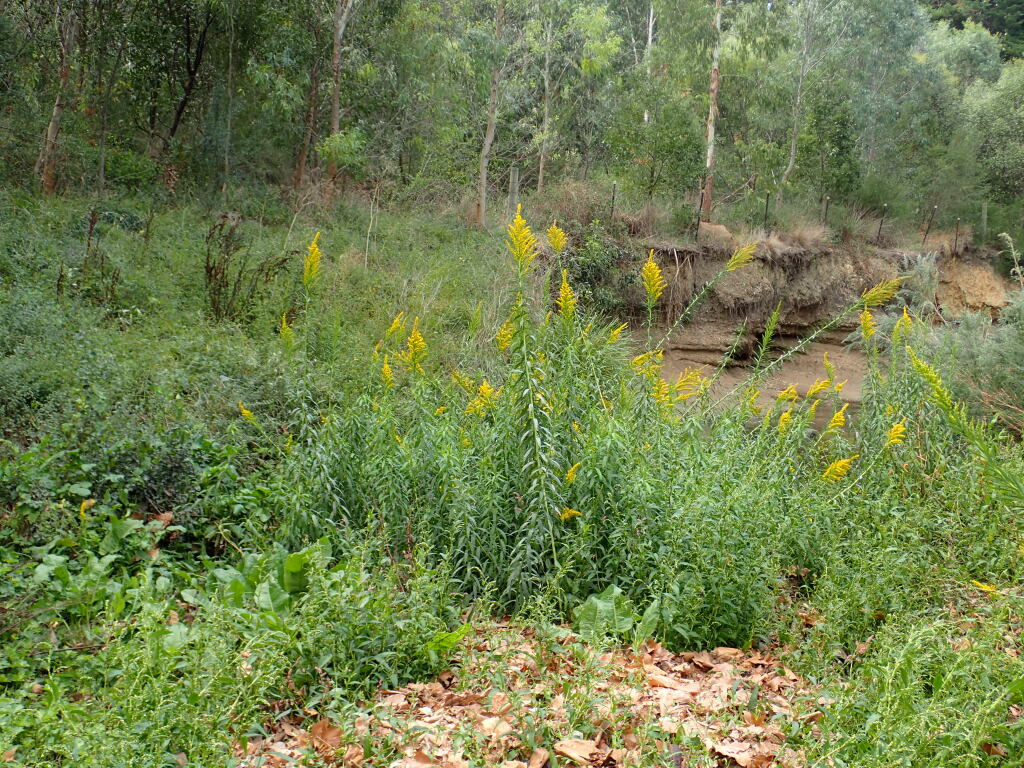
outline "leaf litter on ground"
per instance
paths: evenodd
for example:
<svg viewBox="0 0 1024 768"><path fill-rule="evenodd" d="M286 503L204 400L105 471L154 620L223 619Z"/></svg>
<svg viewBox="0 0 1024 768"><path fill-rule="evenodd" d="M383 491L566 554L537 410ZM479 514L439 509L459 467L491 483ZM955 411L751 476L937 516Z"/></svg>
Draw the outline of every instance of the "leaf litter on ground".
<svg viewBox="0 0 1024 768"><path fill-rule="evenodd" d="M468 768L475 765L527 768L549 766L720 766L800 768L806 764L799 746L789 743L795 733L818 737L816 723L829 701L770 653L727 648L674 654L652 640L639 648L594 649L565 628L541 631L504 625L485 627L466 639L452 667L430 682L412 683L398 690L383 690L353 718L332 720L314 710L304 710L310 717L288 716L274 723L268 736L235 748L241 766L343 766L347 768Z"/></svg>

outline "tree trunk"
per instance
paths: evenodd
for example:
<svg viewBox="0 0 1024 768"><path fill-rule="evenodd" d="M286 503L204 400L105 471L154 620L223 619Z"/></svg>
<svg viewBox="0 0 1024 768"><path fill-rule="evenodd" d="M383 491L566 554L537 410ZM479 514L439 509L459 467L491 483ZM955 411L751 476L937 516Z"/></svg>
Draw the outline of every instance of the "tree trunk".
<svg viewBox="0 0 1024 768"><path fill-rule="evenodd" d="M490 88L486 127L480 156L478 188L477 213L477 222L482 227L486 226L487 191L488 183L488 169L491 152L495 136L498 107L498 94L502 69L502 64L495 63L491 69ZM499 43L503 32L504 14L505 4L504 0L498 0L495 18L495 44Z"/></svg>
<svg viewBox="0 0 1024 768"><path fill-rule="evenodd" d="M815 4L807 4L802 8L803 16L801 23L801 48L800 69L797 80L792 119L789 154L786 168L782 175L780 187L786 184L795 170L797 158L798 140L802 118L805 85L810 65L810 59L812 40L812 28L817 10Z"/></svg>
<svg viewBox="0 0 1024 768"><path fill-rule="evenodd" d="M228 8L229 18L228 17L229 30L228 63L227 92L227 107L222 177L222 193L225 209L227 206L227 198L228 180L230 169L230 155L234 82L234 43L235 39L234 8Z"/></svg>
<svg viewBox="0 0 1024 768"><path fill-rule="evenodd" d="M120 71L127 39L127 35L119 35L118 45L113 66L103 87L103 93L100 116L100 124L98 140L98 188L101 193L105 190L106 180L105 172L106 164L106 145L107 139L110 102L114 86ZM133 10L130 20L134 18Z"/></svg>
<svg viewBox="0 0 1024 768"><path fill-rule="evenodd" d="M547 146L550 127L550 113L551 99L550 48L552 44L553 30L553 21L549 20L547 24L545 35L544 67L543 72L543 108L542 131L539 160L537 187L538 194L543 191L547 153Z"/></svg>
<svg viewBox="0 0 1024 768"><path fill-rule="evenodd" d="M64 110L66 106L65 99L68 82L70 75L72 53L80 30L80 19L73 9L64 21L65 29L60 42L61 51L59 75L57 92L51 116L45 132L42 146L35 168L35 174L40 178L42 190L47 195L53 194L56 188L57 143Z"/></svg>
<svg viewBox="0 0 1024 768"><path fill-rule="evenodd" d="M644 59L646 63L646 73L649 80L652 74L651 63L651 51L653 43L654 28L655 22L654 5L652 1L649 7L646 44ZM648 108L644 108L643 120L646 125L650 120L650 113Z"/></svg>
<svg viewBox="0 0 1024 768"><path fill-rule="evenodd" d="M716 121L718 114L718 96L720 80L720 73L719 68L721 49L722 0L716 0L715 25L715 42L713 52L709 94L709 112L706 138L707 144L706 167L702 201L701 220L709 221L713 203L713 193L716 152L715 142L716 134Z"/></svg>
<svg viewBox="0 0 1024 768"><path fill-rule="evenodd" d="M314 64L311 74L311 81L307 103L307 110L303 138L293 178L293 187L298 193L303 185L309 149L311 145L315 124L317 101L317 96L319 89L319 64Z"/></svg>
<svg viewBox="0 0 1024 768"><path fill-rule="evenodd" d="M333 86L331 99L330 136L338 133L340 129L341 64L341 58L342 44L346 27L351 14L358 0L336 0L333 22L332 73ZM337 165L333 159L328 162L327 172L329 180L333 186L337 173Z"/></svg>
<svg viewBox="0 0 1024 768"><path fill-rule="evenodd" d="M196 42L195 52L191 60L186 58L185 62L187 77L170 126L168 131L162 142L162 149L166 150L170 143L174 138L182 122L187 107L198 83L198 78L206 48L208 33L213 21L213 12L207 9L202 28ZM188 22L186 18L186 34L188 34Z"/></svg>

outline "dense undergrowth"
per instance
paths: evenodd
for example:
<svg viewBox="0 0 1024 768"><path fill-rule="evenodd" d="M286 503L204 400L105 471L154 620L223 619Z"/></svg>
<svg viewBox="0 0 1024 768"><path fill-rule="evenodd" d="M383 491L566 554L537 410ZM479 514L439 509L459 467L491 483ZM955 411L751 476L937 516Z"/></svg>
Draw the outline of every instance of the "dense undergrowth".
<svg viewBox="0 0 1024 768"><path fill-rule="evenodd" d="M299 219L270 213L238 223L238 250L209 235L219 223L190 206L148 212L125 200L118 216L93 216L87 203L6 196L0 235L2 456L0 750L24 766L228 764L232 745L258 735L271 718L310 709L337 715L377 689L439 671L473 617L512 612L536 622L571 620L586 598L615 584L658 637L673 648L777 645L833 698L816 738L805 737L809 760L824 765L1001 765L1024 748L1019 716L1024 665L1021 661L1021 451L1007 435L967 418L929 363L933 331L910 315L883 333L872 315L897 289L883 284L848 311L862 313L861 338L872 368L856 417L844 407L827 359L814 391L784 390L764 409L756 396L771 363L770 342L745 387L720 403L700 373L663 381L659 353L611 318L593 316L557 263L571 267L586 239L564 243L556 226L539 241L521 219L509 231L510 256L497 239L439 219L382 215L375 226L355 207L321 217L321 236ZM243 292L230 317L214 320L203 275L213 247ZM650 262L635 274L654 310L662 290L658 266ZM281 259L273 278L247 282L256 264ZM741 249L725 269L741 269L752 254Z"/></svg>

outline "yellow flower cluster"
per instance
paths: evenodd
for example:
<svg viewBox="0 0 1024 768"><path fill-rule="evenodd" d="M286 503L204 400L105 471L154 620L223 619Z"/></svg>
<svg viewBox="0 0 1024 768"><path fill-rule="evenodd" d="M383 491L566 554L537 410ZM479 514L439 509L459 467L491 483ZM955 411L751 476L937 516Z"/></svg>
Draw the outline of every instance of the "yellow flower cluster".
<svg viewBox="0 0 1024 768"><path fill-rule="evenodd" d="M902 315L895 324L892 331L892 341L894 345L898 344L902 338L903 340L911 329L913 324L912 319L907 310L906 306L903 307Z"/></svg>
<svg viewBox="0 0 1024 768"><path fill-rule="evenodd" d="M699 370L687 368L684 372L680 373L673 385L673 399L676 403L685 401L699 394L708 381L700 372Z"/></svg>
<svg viewBox="0 0 1024 768"><path fill-rule="evenodd" d="M577 302L576 298L567 278L567 270L563 269L561 284L558 297L556 301L560 315L564 318L572 317L575 313Z"/></svg>
<svg viewBox="0 0 1024 768"><path fill-rule="evenodd" d="M830 464L822 474L822 478L828 481L835 482L839 481L848 474L855 459L859 458L859 453L848 458L835 461Z"/></svg>
<svg viewBox="0 0 1024 768"><path fill-rule="evenodd" d="M747 265L752 261L757 249L757 243L751 242L737 248L727 263L725 270L726 273L735 271Z"/></svg>
<svg viewBox="0 0 1024 768"><path fill-rule="evenodd" d="M863 293L860 303L863 309L868 309L880 306L886 303L894 297L898 292L903 278L897 278L895 279L881 282Z"/></svg>
<svg viewBox="0 0 1024 768"><path fill-rule="evenodd" d="M495 337L496 344L499 351L504 351L511 345L514 334L514 328L510 321L506 321L499 329Z"/></svg>
<svg viewBox="0 0 1024 768"><path fill-rule="evenodd" d="M667 381L661 377L657 377L652 386L650 394L653 399L661 406L671 406L672 402L669 385Z"/></svg>
<svg viewBox="0 0 1024 768"><path fill-rule="evenodd" d="M451 376L452 380L468 394L472 395L475 389L475 385L471 379L463 373L457 370L453 370Z"/></svg>
<svg viewBox="0 0 1024 768"><path fill-rule="evenodd" d="M658 301L667 285L660 267L654 260L654 250L651 248L647 261L641 269L641 281L648 299L648 303L652 305Z"/></svg>
<svg viewBox="0 0 1024 768"><path fill-rule="evenodd" d="M565 248L567 244L567 235L557 224L557 220L552 223L546 233L549 245L556 254L560 254Z"/></svg>
<svg viewBox="0 0 1024 768"><path fill-rule="evenodd" d="M907 351L915 370L929 385L932 391L932 399L939 408L949 415L954 412L954 403L951 393L945 387L938 373L929 365L918 358L911 348L907 347Z"/></svg>
<svg viewBox="0 0 1024 768"><path fill-rule="evenodd" d="M899 421L893 424L887 432L887 438L886 447L896 445L904 442L907 433L906 422L906 416Z"/></svg>
<svg viewBox="0 0 1024 768"><path fill-rule="evenodd" d="M860 318L861 334L864 341L868 341L876 332L877 324L869 310L865 307L860 314Z"/></svg>
<svg viewBox="0 0 1024 768"><path fill-rule="evenodd" d="M624 330L628 327L628 323L622 323L622 324L611 330L608 337L608 343L613 344L617 342L621 336Z"/></svg>
<svg viewBox="0 0 1024 768"><path fill-rule="evenodd" d="M387 330L385 334L385 338L389 338L394 335L398 334L405 329L405 318L404 311L400 311L395 317Z"/></svg>
<svg viewBox="0 0 1024 768"><path fill-rule="evenodd" d="M828 351L823 354L823 366L826 372L828 379L835 381L837 374L836 368L831 362L828 355Z"/></svg>
<svg viewBox="0 0 1024 768"><path fill-rule="evenodd" d="M631 366L636 373L644 376L653 382L658 375L662 367L663 351L659 349L650 351L637 356L631 360Z"/></svg>
<svg viewBox="0 0 1024 768"><path fill-rule="evenodd" d="M788 428L792 419L793 409L791 408L781 414L778 421L778 430L779 434L784 434Z"/></svg>
<svg viewBox="0 0 1024 768"><path fill-rule="evenodd" d="M238 405L240 413L243 419L250 423L254 424L256 423L256 419L252 411L246 408L243 403L239 400Z"/></svg>
<svg viewBox="0 0 1024 768"><path fill-rule="evenodd" d="M828 434L836 433L846 425L846 412L849 407L849 403L846 403L840 410L835 412L827 426L825 433Z"/></svg>
<svg viewBox="0 0 1024 768"><path fill-rule="evenodd" d="M517 208L516 214L512 222L508 227L508 233L507 246L520 270L524 275L529 271L538 254L538 242L521 214L521 203Z"/></svg>
<svg viewBox="0 0 1024 768"><path fill-rule="evenodd" d="M570 485L574 483L576 478L576 475L581 465L581 462L577 462L569 468L566 474L566 483Z"/></svg>
<svg viewBox="0 0 1024 768"><path fill-rule="evenodd" d="M422 366L427 354L427 345L419 329L419 318L415 317L412 328L406 343L406 349L397 354L399 361L410 370L421 373L425 371Z"/></svg>
<svg viewBox="0 0 1024 768"><path fill-rule="evenodd" d="M580 516L580 511L569 507L564 507L560 516L562 521L565 522L575 517Z"/></svg>
<svg viewBox="0 0 1024 768"><path fill-rule="evenodd" d="M805 396L808 399L829 389L833 383L831 378L825 379L818 379L808 390Z"/></svg>
<svg viewBox="0 0 1024 768"><path fill-rule="evenodd" d="M760 391L753 387L749 387L746 392L746 403L748 408L755 414L761 413L762 408L757 405L757 401L760 396Z"/></svg>
<svg viewBox="0 0 1024 768"><path fill-rule="evenodd" d="M294 334L287 322L287 312L281 314L280 329L280 337L285 342L286 346L291 347L294 343Z"/></svg>
<svg viewBox="0 0 1024 768"><path fill-rule="evenodd" d="M476 397L468 403L465 412L470 414L483 415L489 411L495 404L502 388L494 389L485 378L479 386Z"/></svg>
<svg viewBox="0 0 1024 768"><path fill-rule="evenodd" d="M304 260L303 273L303 285L307 288L316 281L319 275L322 256L318 243L320 233L318 230L308 248L307 254Z"/></svg>
<svg viewBox="0 0 1024 768"><path fill-rule="evenodd" d="M382 378L385 388L389 389L394 386L394 377L392 369L389 364L387 355L384 355L381 371Z"/></svg>
<svg viewBox="0 0 1024 768"><path fill-rule="evenodd" d="M797 400L799 396L795 385L791 384L777 394L777 402L788 401L793 401Z"/></svg>

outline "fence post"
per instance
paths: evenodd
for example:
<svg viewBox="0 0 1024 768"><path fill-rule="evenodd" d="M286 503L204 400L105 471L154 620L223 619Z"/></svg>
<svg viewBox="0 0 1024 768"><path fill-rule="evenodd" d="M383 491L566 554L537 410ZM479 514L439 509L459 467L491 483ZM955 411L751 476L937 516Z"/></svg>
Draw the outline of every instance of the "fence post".
<svg viewBox="0 0 1024 768"><path fill-rule="evenodd" d="M611 199L609 221L609 226L611 226L614 220L617 190L617 183L613 181L613 186L612 190Z"/></svg>
<svg viewBox="0 0 1024 768"><path fill-rule="evenodd" d="M954 256L958 253L959 234L961 221L961 217L957 217L956 224L955 238L954 243L953 254Z"/></svg>
<svg viewBox="0 0 1024 768"><path fill-rule="evenodd" d="M513 166L510 170L508 202L508 218L510 219L515 216L519 201L519 170L517 166Z"/></svg>
<svg viewBox="0 0 1024 768"><path fill-rule="evenodd" d="M981 211L981 222L982 244L987 244L988 240L988 201L983 201Z"/></svg>
<svg viewBox="0 0 1024 768"><path fill-rule="evenodd" d="M763 229L767 230L768 215L769 209L769 204L771 196L771 192L767 192L766 197L763 224Z"/></svg>
<svg viewBox="0 0 1024 768"><path fill-rule="evenodd" d="M880 242L882 228L884 224L888 209L888 205L884 204L881 218L879 224L878 230L876 236L876 244Z"/></svg>
<svg viewBox="0 0 1024 768"><path fill-rule="evenodd" d="M825 201L824 213L823 215L822 222L827 228L828 224L828 216L830 205L831 200L830 196L825 195Z"/></svg>

